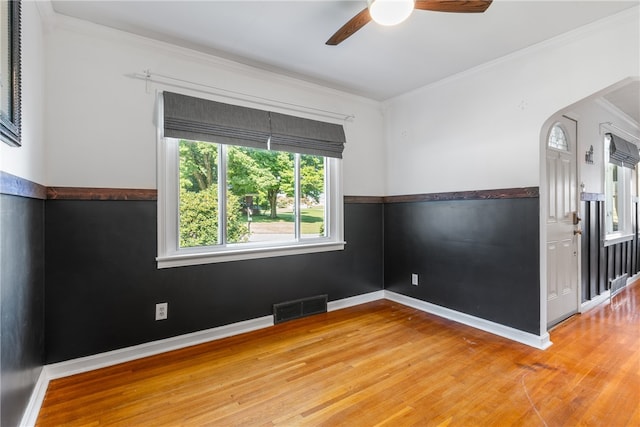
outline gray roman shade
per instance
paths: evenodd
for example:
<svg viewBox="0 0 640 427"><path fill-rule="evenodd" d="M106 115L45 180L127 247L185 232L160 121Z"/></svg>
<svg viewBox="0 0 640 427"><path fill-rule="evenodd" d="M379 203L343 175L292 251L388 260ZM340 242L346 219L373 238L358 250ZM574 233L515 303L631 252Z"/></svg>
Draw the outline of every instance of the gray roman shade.
<svg viewBox="0 0 640 427"><path fill-rule="evenodd" d="M267 148L267 141L270 135L269 113L265 111L227 104L164 91L164 135L168 137L251 147L258 148Z"/></svg>
<svg viewBox="0 0 640 427"><path fill-rule="evenodd" d="M610 138L609 155L610 163L629 168L634 169L636 164L640 161L640 153L636 145L608 132L606 135Z"/></svg>
<svg viewBox="0 0 640 427"><path fill-rule="evenodd" d="M342 125L333 124L276 113L271 112L271 127L272 131L270 145L272 149L276 150L331 157L342 158L342 154L346 140Z"/></svg>
<svg viewBox="0 0 640 427"><path fill-rule="evenodd" d="M343 127L339 125L250 108L222 103L164 91L164 135L168 137L243 146L341 158L344 147L345 137Z"/></svg>

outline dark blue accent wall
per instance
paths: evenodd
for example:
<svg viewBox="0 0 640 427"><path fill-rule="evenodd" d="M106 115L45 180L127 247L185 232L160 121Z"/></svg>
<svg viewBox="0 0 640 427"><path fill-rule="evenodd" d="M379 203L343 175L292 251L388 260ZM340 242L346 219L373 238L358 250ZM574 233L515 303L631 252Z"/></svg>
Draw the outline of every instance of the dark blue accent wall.
<svg viewBox="0 0 640 427"><path fill-rule="evenodd" d="M0 426L15 426L19 424L41 371L44 357L44 200L11 195L0 194Z"/></svg>
<svg viewBox="0 0 640 427"><path fill-rule="evenodd" d="M2 254L0 258L0 425L18 425L30 398L43 364L81 357L272 314L272 304L326 293L331 301L386 289L535 334L539 333L539 201L536 188L392 197L350 197L345 206L345 251L232 262L158 270L155 262L157 204L149 191L133 190L136 200L93 200L102 196L86 190L92 200L58 199L60 189L49 189L0 172L0 239ZM169 302L169 320L154 321L155 303ZM420 286L411 286L411 273L419 274ZM117 199L123 195L113 191Z"/></svg>
<svg viewBox="0 0 640 427"><path fill-rule="evenodd" d="M632 206L633 211L632 220L633 233L630 240L609 245L605 247L602 241L602 237L605 233L605 195L597 193L581 193L581 224L582 236L581 240L582 246L581 274L582 302L586 302L595 298L610 290L611 286L611 281L619 278L624 275L631 277L640 272L640 240L638 236L638 228L640 213L638 199L634 198Z"/></svg>
<svg viewBox="0 0 640 427"><path fill-rule="evenodd" d="M48 200L46 204L46 267L47 275L46 298L46 362L50 363L89 355L272 314L272 304L327 293L329 301L337 300L383 289L382 219L383 205L369 203L345 204L344 221L346 248L341 251L164 269L158 270L156 264L156 228L157 202L148 201ZM168 302L168 320L154 321L155 304L159 302Z"/></svg>
<svg viewBox="0 0 640 427"><path fill-rule="evenodd" d="M468 200L438 200L403 202L373 202L345 203L345 250L332 252L163 269L158 270L156 264L156 200L46 200L46 362L51 363L94 354L272 314L272 304L324 294L332 301L383 289L389 290L538 335L540 326L539 269L539 198L528 191L515 198L504 192L489 195L503 198L485 199L487 194L463 194ZM157 302L169 302L169 319L161 322L153 320ZM411 286L411 272L420 274L420 287Z"/></svg>
<svg viewBox="0 0 640 427"><path fill-rule="evenodd" d="M525 198L454 200L385 204L384 214L385 289L538 335L540 330L539 247L539 198ZM411 273L419 274L419 286L411 286Z"/></svg>

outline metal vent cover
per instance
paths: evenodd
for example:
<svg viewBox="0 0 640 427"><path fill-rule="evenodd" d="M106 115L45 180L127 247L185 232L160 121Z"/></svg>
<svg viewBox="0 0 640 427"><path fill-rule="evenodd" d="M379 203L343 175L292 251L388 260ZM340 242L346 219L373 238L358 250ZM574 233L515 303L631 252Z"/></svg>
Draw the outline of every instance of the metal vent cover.
<svg viewBox="0 0 640 427"><path fill-rule="evenodd" d="M628 274L624 274L614 279L610 280L610 297L612 297L619 293L619 292L623 290L627 283Z"/></svg>
<svg viewBox="0 0 640 427"><path fill-rule="evenodd" d="M273 306L274 324L309 316L314 314L327 313L328 295L320 295L311 297L274 304Z"/></svg>

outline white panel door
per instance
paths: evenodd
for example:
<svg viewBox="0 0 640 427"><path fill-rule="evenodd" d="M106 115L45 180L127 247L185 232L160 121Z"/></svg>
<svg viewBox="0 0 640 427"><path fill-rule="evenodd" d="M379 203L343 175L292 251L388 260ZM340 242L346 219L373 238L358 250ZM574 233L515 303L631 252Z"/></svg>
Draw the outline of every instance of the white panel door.
<svg viewBox="0 0 640 427"><path fill-rule="evenodd" d="M578 202L577 197L576 168L576 122L563 117L551 127L547 142L546 159L548 206L546 214L547 230L546 255L547 259L547 324L551 326L578 312L578 259L579 227L576 223Z"/></svg>

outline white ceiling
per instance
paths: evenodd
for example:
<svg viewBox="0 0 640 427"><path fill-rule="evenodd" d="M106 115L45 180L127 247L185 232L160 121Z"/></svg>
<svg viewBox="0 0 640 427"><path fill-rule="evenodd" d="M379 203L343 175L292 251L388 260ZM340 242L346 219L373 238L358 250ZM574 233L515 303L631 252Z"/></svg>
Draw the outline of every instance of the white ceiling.
<svg viewBox="0 0 640 427"><path fill-rule="evenodd" d="M151 1L66 1L52 0L53 9L59 13L212 54L377 100L385 100L501 57L640 4L640 0L627 1L561 0L549 1L495 0L484 14L459 14L423 11L415 11L408 20L396 27L383 27L371 22L338 46L328 46L324 43L336 30L366 6L366 1ZM627 96L624 102L634 104ZM635 120L640 121L637 110Z"/></svg>
<svg viewBox="0 0 640 427"><path fill-rule="evenodd" d="M625 113L629 117L635 120L636 124L640 124L640 81L634 81L622 87L604 95L605 100L612 104L619 110Z"/></svg>

